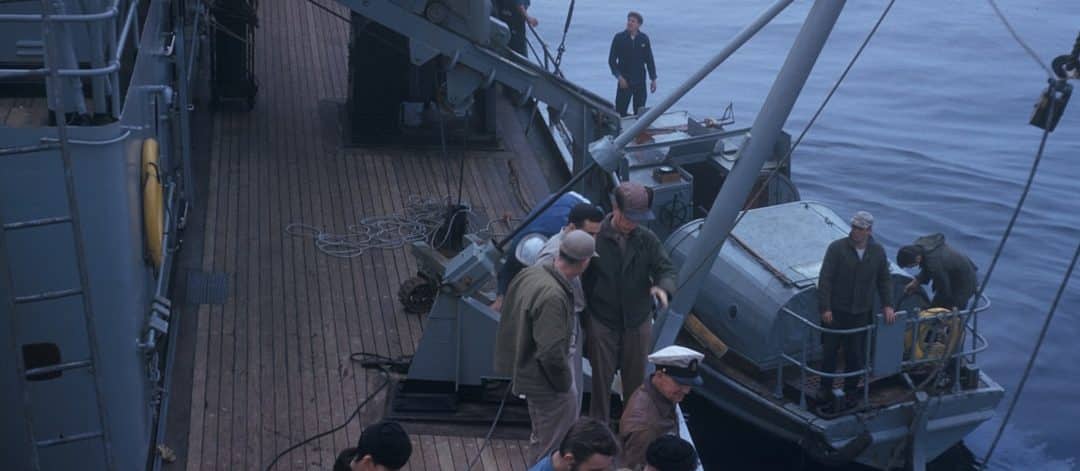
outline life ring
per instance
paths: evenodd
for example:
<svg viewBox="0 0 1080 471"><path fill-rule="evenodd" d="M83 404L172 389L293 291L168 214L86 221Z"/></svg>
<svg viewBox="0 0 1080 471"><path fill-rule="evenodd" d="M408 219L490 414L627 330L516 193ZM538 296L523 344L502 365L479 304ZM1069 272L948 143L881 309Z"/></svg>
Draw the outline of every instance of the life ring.
<svg viewBox="0 0 1080 471"><path fill-rule="evenodd" d="M141 172L143 195L143 212L147 252L155 268L160 268L163 260L163 233L164 229L163 208L163 193L159 169L159 146L156 139L150 138L143 141Z"/></svg>
<svg viewBox="0 0 1080 471"><path fill-rule="evenodd" d="M962 334L961 318L956 316L942 320L941 316L953 312L944 308L930 308L920 312L917 333L913 342L911 329L906 333L905 342L905 349L911 352L911 358L915 360L932 359L941 359L948 353L954 350Z"/></svg>

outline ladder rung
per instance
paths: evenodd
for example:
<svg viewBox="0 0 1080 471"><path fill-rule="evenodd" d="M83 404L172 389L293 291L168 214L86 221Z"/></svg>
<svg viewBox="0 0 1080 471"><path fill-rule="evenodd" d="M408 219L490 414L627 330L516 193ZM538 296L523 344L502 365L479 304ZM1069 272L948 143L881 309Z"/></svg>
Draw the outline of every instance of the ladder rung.
<svg viewBox="0 0 1080 471"><path fill-rule="evenodd" d="M25 376L29 378L42 375L79 368L89 367L92 364L90 360L80 360L82 361L77 361L35 368L25 371Z"/></svg>
<svg viewBox="0 0 1080 471"><path fill-rule="evenodd" d="M26 296L16 297L14 300L15 304L23 304L48 300L73 296L82 294L82 289L69 289L67 290L63 290L40 293Z"/></svg>
<svg viewBox="0 0 1080 471"><path fill-rule="evenodd" d="M60 146L58 142L49 142L35 145L0 148L0 156L5 156L23 154L37 152L59 148Z"/></svg>
<svg viewBox="0 0 1080 471"><path fill-rule="evenodd" d="M29 228L69 222L72 220L69 216L60 216L56 217L52 217L8 223L3 226L5 230L12 230Z"/></svg>
<svg viewBox="0 0 1080 471"><path fill-rule="evenodd" d="M54 446L77 441L89 440L103 436L103 432L100 431L96 432L90 432L58 437L58 438L37 441L36 445L41 448Z"/></svg>

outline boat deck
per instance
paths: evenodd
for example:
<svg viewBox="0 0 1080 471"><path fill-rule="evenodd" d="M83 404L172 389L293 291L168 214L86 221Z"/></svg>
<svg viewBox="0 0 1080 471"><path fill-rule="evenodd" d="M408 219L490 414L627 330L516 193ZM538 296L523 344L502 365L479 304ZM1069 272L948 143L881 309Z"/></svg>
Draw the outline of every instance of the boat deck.
<svg viewBox="0 0 1080 471"><path fill-rule="evenodd" d="M28 97L6 97L0 98L0 126L16 128L21 127L38 127L47 125L48 108L44 97Z"/></svg>
<svg viewBox="0 0 1080 471"><path fill-rule="evenodd" d="M333 258L319 252L311 239L289 236L284 227L295 222L341 231L365 217L402 212L409 196L438 197L445 195L447 170L451 173L456 191L460 152L451 150L449 170L439 149L343 148L333 107L346 96L348 24L304 1L264 0L259 2L260 26L257 32L256 74L260 82L259 98L253 112L216 112L211 125L205 200L205 228L189 227L188 239L200 239L202 259L178 268L178 280L189 270L227 274L230 297L222 304L189 305L184 314L195 314L194 331L181 330L171 411L172 416L166 444L176 450L179 460L163 469L214 470L263 469L276 454L295 443L341 424L364 398L381 386L382 377L350 360L350 353L365 352L394 357L413 353L423 332L424 316L405 313L395 296L400 282L416 273L416 263L405 249L369 251L354 258ZM549 190L517 120L500 119L504 150L465 152L464 199L489 217L524 214L522 199L540 199ZM274 469L330 469L338 451L354 445L361 429L383 415L384 399L365 406L358 420L285 456ZM484 439L465 432L451 435L411 434L415 452L407 469L444 470L465 469ZM525 441L493 439L477 469L525 470ZM509 104L500 101L500 116L515 115ZM348 11L325 0L320 3L347 17Z"/></svg>

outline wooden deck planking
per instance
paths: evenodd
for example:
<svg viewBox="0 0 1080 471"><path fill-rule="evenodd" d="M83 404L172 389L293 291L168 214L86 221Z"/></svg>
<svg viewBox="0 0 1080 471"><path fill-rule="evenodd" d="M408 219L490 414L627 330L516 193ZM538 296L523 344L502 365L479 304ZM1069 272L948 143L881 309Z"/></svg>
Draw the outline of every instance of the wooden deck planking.
<svg viewBox="0 0 1080 471"><path fill-rule="evenodd" d="M340 232L363 217L403 211L408 195L444 195L446 174L439 152L392 149L342 149L323 132L319 112L319 100L341 100L344 94L347 27L339 20L302 2L263 1L256 65L262 88L255 112L218 114L215 118L203 270L230 273L231 297L224 305L199 307L187 469L255 469L263 467L276 453L291 444L340 424L381 381L349 360L350 352L365 351L390 356L413 354L422 332L422 317L404 313L396 299L397 283L415 274L416 266L407 250L373 251L352 259L334 259L318 252L311 240L285 235L284 226L296 221ZM506 212L520 215L521 210L507 185L508 161L491 153L469 152L466 156L464 199L493 219ZM413 436L416 451L409 469L463 469L482 443L478 438ZM362 424L372 412L371 407L344 430L296 450L279 462L278 469L327 469L339 450L354 443ZM522 442L495 440L484 453L479 469L525 469ZM456 197L459 153L451 152L452 196Z"/></svg>

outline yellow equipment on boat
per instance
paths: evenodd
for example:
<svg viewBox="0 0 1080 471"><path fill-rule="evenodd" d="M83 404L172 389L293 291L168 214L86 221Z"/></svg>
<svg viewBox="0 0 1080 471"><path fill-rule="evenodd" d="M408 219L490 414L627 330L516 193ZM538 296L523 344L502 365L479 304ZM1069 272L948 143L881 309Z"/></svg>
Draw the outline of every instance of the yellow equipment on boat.
<svg viewBox="0 0 1080 471"><path fill-rule="evenodd" d="M912 330L908 330L905 337L905 351L911 352L911 359L915 360L932 359L940 359L945 356L947 352L953 351L960 340L963 332L960 316L945 318L943 316L953 311L943 308L930 308L920 312L918 316L920 322L918 323L916 339L913 346Z"/></svg>
<svg viewBox="0 0 1080 471"><path fill-rule="evenodd" d="M143 213L147 251L155 268L160 268L163 258L163 229L164 225L163 212L163 193L159 169L159 147L156 139L149 138L143 141L141 170L143 194Z"/></svg>

